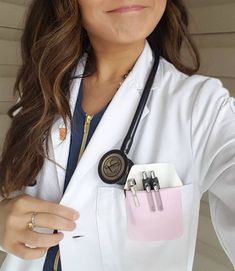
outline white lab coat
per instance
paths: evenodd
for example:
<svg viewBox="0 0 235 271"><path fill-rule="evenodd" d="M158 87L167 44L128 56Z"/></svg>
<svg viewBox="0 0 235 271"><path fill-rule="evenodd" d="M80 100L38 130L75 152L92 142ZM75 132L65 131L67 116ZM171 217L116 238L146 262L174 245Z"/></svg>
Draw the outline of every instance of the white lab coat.
<svg viewBox="0 0 235 271"><path fill-rule="evenodd" d="M55 202L77 209L80 213L76 229L72 232L64 232L64 239L59 243L63 271L83 270L90 271L144 271L188 271L192 270L197 232L200 201L203 193L208 190L212 221L221 244L234 266L235 264L235 205L234 201L235 191L235 100L223 86L219 80L198 75L188 76L177 70L174 66L164 59L160 57L160 64L146 105L141 118L129 156L131 160L138 164L159 163L173 163L183 184L181 188L184 228L183 234L178 238L171 240L138 241L132 240L128 237L126 228L127 224L125 198L123 191L119 185L109 185L102 182L98 175L98 162L104 153L112 149L120 148L129 126L142 93L145 82L153 62L153 56L149 43L145 40L145 46L133 69L111 101L93 135L72 177L64 195L62 193L70 142L70 132L64 141L60 141L58 128L61 123L61 118L56 118L53 124L49 140L50 156L65 169L62 169L46 159L43 167L37 177L37 185L33 187L27 187L25 192L36 197ZM23 260L13 255L8 254L0 270L5 271L42 271L45 256L36 260ZM71 95L70 104L73 113L81 79L75 79L71 87ZM86 53L79 62L75 74L82 74L86 58ZM74 240L73 235L85 235ZM37 228L38 232L44 230Z"/></svg>

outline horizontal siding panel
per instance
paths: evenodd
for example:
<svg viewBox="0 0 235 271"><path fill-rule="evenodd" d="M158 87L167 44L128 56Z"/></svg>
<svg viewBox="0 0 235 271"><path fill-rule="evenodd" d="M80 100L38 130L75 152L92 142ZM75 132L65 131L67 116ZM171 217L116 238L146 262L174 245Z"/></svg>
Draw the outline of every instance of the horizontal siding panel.
<svg viewBox="0 0 235 271"><path fill-rule="evenodd" d="M209 246L209 245L202 241L199 241L197 245L196 252L197 252L204 255L209 259L218 264L220 264L224 266L225 267L229 268L229 270L234 270L230 268L232 268L232 265L227 256L222 250L222 254L221 251L221 250L214 247ZM221 271L224 270L223 268Z"/></svg>
<svg viewBox="0 0 235 271"><path fill-rule="evenodd" d="M209 258L204 255L200 254L199 254L197 255L196 255L195 259L194 263L195 262L194 266L193 271L206 271L210 270L217 271L234 271L234 269L229 268L225 267L222 265L215 262Z"/></svg>
<svg viewBox="0 0 235 271"><path fill-rule="evenodd" d="M6 114L6 113L8 110L14 103L13 101L0 101L0 114Z"/></svg>
<svg viewBox="0 0 235 271"><path fill-rule="evenodd" d="M32 0L1 0L1 2L11 3L13 4L22 5L26 5L24 6L30 5L28 4L32 2Z"/></svg>
<svg viewBox="0 0 235 271"><path fill-rule="evenodd" d="M235 47L235 32L233 33L221 33L203 34L192 34L193 39L199 48L200 47L201 49L206 48L228 48Z"/></svg>
<svg viewBox="0 0 235 271"><path fill-rule="evenodd" d="M190 14L190 32L193 33L218 33L231 32L235 32L235 21L234 17L235 11L235 3L233 2L234 3L229 3L227 4L210 6L190 8L189 10Z"/></svg>
<svg viewBox="0 0 235 271"><path fill-rule="evenodd" d="M23 27L24 23L25 15L27 13L25 13L27 9L23 6L9 3L4 2L0 2L0 26L2 26L10 28L14 28L19 29Z"/></svg>
<svg viewBox="0 0 235 271"><path fill-rule="evenodd" d="M0 77L16 77L17 75L18 69L19 71L19 66L15 65L1 65L0 63Z"/></svg>
<svg viewBox="0 0 235 271"><path fill-rule="evenodd" d="M234 3L234 0L185 0L185 4L186 3L188 7L199 7L215 5L219 5L229 3ZM4 0L7 1L9 0Z"/></svg>
<svg viewBox="0 0 235 271"><path fill-rule="evenodd" d="M210 75L216 77L234 77L235 75L234 70L235 72L235 48L233 47L229 48L228 47L224 48L200 48L201 60L201 67L199 73Z"/></svg>
<svg viewBox="0 0 235 271"><path fill-rule="evenodd" d="M234 271L233 267L232 266L228 260L226 262L226 257L224 261L223 258L225 257L221 255L221 251L216 250L205 244L198 242L198 244L194 261L194 266L193 271L206 271L210 270L217 271Z"/></svg>
<svg viewBox="0 0 235 271"><path fill-rule="evenodd" d="M224 87L228 89L230 93L231 96L234 97L235 97L235 78L228 78L220 77L222 78L218 78L223 82Z"/></svg>
<svg viewBox="0 0 235 271"><path fill-rule="evenodd" d="M0 138L0 150L2 150L3 143L8 129L9 129L10 125L10 120L11 122L10 118L6 115L1 115L0 113L0 131L1 129Z"/></svg>
<svg viewBox="0 0 235 271"><path fill-rule="evenodd" d="M0 40L5 40L20 41L21 36L22 34L22 30L20 30L12 28L0 27Z"/></svg>
<svg viewBox="0 0 235 271"><path fill-rule="evenodd" d="M13 41L0 40L0 65L20 65L22 61L21 60L20 50L20 46L19 42Z"/></svg>
<svg viewBox="0 0 235 271"><path fill-rule="evenodd" d="M204 216L204 211L200 212L199 228L198 235L197 239L200 241L205 243L209 245L222 251L222 248L220 244L217 236L213 227L210 217Z"/></svg>
<svg viewBox="0 0 235 271"><path fill-rule="evenodd" d="M201 200L200 206L200 210L201 216L202 214L205 218L206 217L210 218L210 212L208 199L204 200Z"/></svg>
<svg viewBox="0 0 235 271"><path fill-rule="evenodd" d="M0 78L0 101L5 101L3 102L9 101L13 101L13 89L15 81L15 78L10 78L4 77L6 78Z"/></svg>

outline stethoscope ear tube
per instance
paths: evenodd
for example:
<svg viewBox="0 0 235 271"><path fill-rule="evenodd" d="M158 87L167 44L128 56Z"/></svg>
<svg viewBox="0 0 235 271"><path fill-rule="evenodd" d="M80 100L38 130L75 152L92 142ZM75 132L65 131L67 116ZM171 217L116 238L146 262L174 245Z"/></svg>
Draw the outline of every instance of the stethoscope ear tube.
<svg viewBox="0 0 235 271"><path fill-rule="evenodd" d="M124 153L128 154L132 145L134 137L143 111L145 106L155 77L158 67L160 58L158 54L155 54L155 58L153 66L151 70L144 89L141 98L134 116L129 129L124 139L122 144L121 149Z"/></svg>
<svg viewBox="0 0 235 271"><path fill-rule="evenodd" d="M157 70L159 63L160 56L156 53L153 66L151 70L145 86L141 98L134 116L130 126L126 135L124 139L120 150L118 149L111 150L105 153L101 158L98 165L98 171L99 175L103 182L109 184L113 184L118 183L116 184L124 185L127 177L131 168L134 164L127 156L129 152L133 142L135 133L137 129L140 119L148 98Z"/></svg>

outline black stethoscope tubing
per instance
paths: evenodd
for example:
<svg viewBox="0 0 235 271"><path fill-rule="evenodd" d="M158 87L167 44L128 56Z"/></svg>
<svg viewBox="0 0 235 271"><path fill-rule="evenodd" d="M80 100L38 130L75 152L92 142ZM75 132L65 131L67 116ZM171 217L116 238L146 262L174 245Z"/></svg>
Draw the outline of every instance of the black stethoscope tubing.
<svg viewBox="0 0 235 271"><path fill-rule="evenodd" d="M150 91L158 68L160 56L155 53L154 63L152 67L144 88L143 92L135 113L133 119L126 135L122 143L120 150L118 149L111 150L105 153L101 158L98 165L98 171L99 175L103 182L110 184L115 184L115 183L123 185L126 181L126 179L131 167L135 164L126 156L129 152L132 145L137 128L143 111L149 96Z"/></svg>

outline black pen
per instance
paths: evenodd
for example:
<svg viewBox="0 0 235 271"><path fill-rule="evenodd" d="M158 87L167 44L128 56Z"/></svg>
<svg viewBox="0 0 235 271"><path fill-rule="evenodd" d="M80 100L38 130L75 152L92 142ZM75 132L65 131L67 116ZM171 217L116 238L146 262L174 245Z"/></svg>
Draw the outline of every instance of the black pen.
<svg viewBox="0 0 235 271"><path fill-rule="evenodd" d="M147 175L145 171L142 172L143 178L143 180L142 181L144 190L146 190L147 194L147 196L150 208L151 211L155 211L156 210L152 194L151 190L151 186L150 179Z"/></svg>

